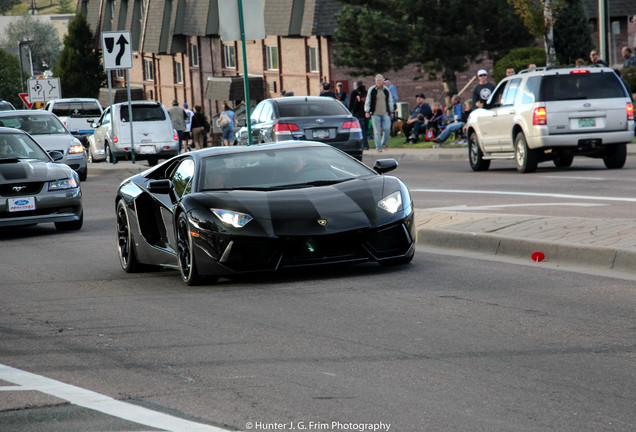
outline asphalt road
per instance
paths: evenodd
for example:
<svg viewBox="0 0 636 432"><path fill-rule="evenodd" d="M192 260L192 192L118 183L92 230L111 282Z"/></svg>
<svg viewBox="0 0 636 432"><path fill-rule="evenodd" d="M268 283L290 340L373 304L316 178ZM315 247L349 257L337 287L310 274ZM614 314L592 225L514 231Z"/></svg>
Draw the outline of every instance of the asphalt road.
<svg viewBox="0 0 636 432"><path fill-rule="evenodd" d="M177 423L210 425L215 430L359 430L369 424L395 431L633 431L636 427L635 355L636 299L633 282L524 264L486 260L460 254L450 255L420 247L411 265L386 269L372 264L222 280L218 285L188 288L173 271L129 275L120 270L115 249L113 200L121 175L91 176L83 185L86 212L84 228L80 232L56 233L51 224L1 233L0 364L37 374L20 392L15 389L20 373L0 367L0 386L0 431L144 431L160 429L138 421L149 407ZM457 162L402 163L398 172L413 189L458 189L498 187L536 191L533 181L548 182L541 171L531 177L504 170L475 175ZM414 192L418 206L483 205L483 198L457 193ZM127 403L110 413L85 407L106 396ZM629 179L630 171L597 171L604 176L617 173ZM511 200L488 196L489 203L508 204ZM58 395L72 393L79 394L70 404ZM608 181L613 189L623 184L617 176ZM627 186L615 192L634 196ZM82 388L105 396L85 396ZM542 205L540 211L563 211ZM625 211L610 205L604 211ZM179 425L172 430L197 430ZM596 211L595 207L581 207L580 211Z"/></svg>

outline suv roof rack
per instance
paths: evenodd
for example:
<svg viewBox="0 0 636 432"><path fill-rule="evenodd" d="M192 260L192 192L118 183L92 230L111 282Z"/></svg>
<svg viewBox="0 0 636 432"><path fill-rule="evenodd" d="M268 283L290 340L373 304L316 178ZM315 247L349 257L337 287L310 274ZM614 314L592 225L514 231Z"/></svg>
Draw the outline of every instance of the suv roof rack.
<svg viewBox="0 0 636 432"><path fill-rule="evenodd" d="M547 66L543 66L530 69L530 68L522 70L518 74L540 71L544 71L564 69L583 68L605 68L605 66L594 64L590 64L588 65L579 66L573 65L567 65Z"/></svg>

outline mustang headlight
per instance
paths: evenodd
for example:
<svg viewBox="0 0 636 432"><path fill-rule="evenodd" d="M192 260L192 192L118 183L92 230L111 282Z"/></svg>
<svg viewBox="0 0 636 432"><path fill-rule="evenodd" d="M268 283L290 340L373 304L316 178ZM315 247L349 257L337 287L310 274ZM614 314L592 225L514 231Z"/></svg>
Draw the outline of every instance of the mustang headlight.
<svg viewBox="0 0 636 432"><path fill-rule="evenodd" d="M243 213L233 211L218 209L209 209L224 223L230 225L236 228L242 228L253 219L251 215Z"/></svg>
<svg viewBox="0 0 636 432"><path fill-rule="evenodd" d="M48 184L48 190L51 191L70 189L77 188L78 184L75 178L66 179L51 181Z"/></svg>
<svg viewBox="0 0 636 432"><path fill-rule="evenodd" d="M397 191L389 195L382 199L378 202L378 206L392 214L396 213L402 205L402 201L401 192Z"/></svg>
<svg viewBox="0 0 636 432"><path fill-rule="evenodd" d="M77 154L84 153L85 149L83 145L80 144L80 145L75 144L70 146L68 152L70 154Z"/></svg>

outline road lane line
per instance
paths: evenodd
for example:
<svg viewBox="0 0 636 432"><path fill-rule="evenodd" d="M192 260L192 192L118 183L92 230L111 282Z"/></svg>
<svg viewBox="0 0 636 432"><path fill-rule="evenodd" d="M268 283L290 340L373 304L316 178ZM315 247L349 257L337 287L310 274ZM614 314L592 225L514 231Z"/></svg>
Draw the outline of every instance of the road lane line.
<svg viewBox="0 0 636 432"><path fill-rule="evenodd" d="M451 189L410 189L410 192L444 193L471 194L507 195L516 196L548 197L552 198L573 199L579 200L584 199L605 201L636 202L636 198L618 197L596 196L575 195L548 193L516 192L502 191L490 191Z"/></svg>
<svg viewBox="0 0 636 432"><path fill-rule="evenodd" d="M23 390L33 390L53 396L67 401L74 405L86 408L139 424L167 431L200 432L229 432L229 430L190 421L129 403L116 400L110 397L88 390L28 372L8 366L0 364L0 380L15 384L21 387L13 388L7 386L1 387L2 391Z"/></svg>
<svg viewBox="0 0 636 432"><path fill-rule="evenodd" d="M509 204L495 205L475 206L461 205L431 208L427 208L427 210L452 211L481 210L486 210L515 207L526 207L549 206L561 206L590 207L605 206L608 204L590 203L527 203L525 204Z"/></svg>

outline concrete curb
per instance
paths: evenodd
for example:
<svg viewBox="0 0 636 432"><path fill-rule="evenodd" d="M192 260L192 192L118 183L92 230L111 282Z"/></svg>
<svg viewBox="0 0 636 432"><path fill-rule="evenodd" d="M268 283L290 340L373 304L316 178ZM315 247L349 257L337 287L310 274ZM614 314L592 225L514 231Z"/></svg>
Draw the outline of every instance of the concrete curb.
<svg viewBox="0 0 636 432"><path fill-rule="evenodd" d="M417 244L424 246L481 253L486 255L503 256L522 259L532 261L531 255L535 252L542 252L545 256L544 261L554 264L563 264L597 268L622 272L636 274L636 252L627 250L589 245L578 245L548 241L499 236L481 233L449 231L442 229L432 229L420 228L417 233Z"/></svg>

